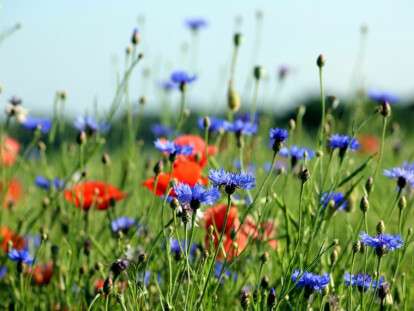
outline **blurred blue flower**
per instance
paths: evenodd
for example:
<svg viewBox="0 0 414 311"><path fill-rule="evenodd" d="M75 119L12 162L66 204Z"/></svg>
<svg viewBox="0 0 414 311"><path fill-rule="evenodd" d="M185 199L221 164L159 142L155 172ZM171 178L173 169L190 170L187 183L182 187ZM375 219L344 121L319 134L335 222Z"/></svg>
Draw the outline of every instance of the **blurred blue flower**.
<svg viewBox="0 0 414 311"><path fill-rule="evenodd" d="M193 31L198 31L199 29L207 27L208 24L206 20L202 18L198 17L194 17L196 18L190 18L185 21L185 25L190 29Z"/></svg>
<svg viewBox="0 0 414 311"><path fill-rule="evenodd" d="M122 216L116 219L111 222L111 229L113 233L123 232L127 232L129 229L137 224L136 220L126 216Z"/></svg>
<svg viewBox="0 0 414 311"><path fill-rule="evenodd" d="M34 260L27 249L20 250L12 249L8 254L9 259L13 261L18 262L24 263L30 265L34 262Z"/></svg>
<svg viewBox="0 0 414 311"><path fill-rule="evenodd" d="M180 155L178 154L185 155L191 155L193 150L193 147L189 145L178 145L171 141L166 140L162 139L157 139L154 143L155 146L160 152L167 153L171 155Z"/></svg>
<svg viewBox="0 0 414 311"><path fill-rule="evenodd" d="M174 191L176 195L178 200L182 206L190 206L191 210L196 210L203 204L207 205L211 205L215 203L220 197L220 191L216 188L205 189L204 187L198 184L194 185L194 187L191 187L187 184L180 183L174 186Z"/></svg>
<svg viewBox="0 0 414 311"><path fill-rule="evenodd" d="M40 133L47 134L50 130L52 125L52 121L50 119L42 118L38 118L27 116L23 122L21 124L25 129L29 130L34 131L38 129L42 132Z"/></svg>
<svg viewBox="0 0 414 311"><path fill-rule="evenodd" d="M361 242L368 246L378 249L381 248L385 248L386 251L392 251L401 248L403 245L403 241L400 235L396 235L386 234L383 233L373 237L364 232L360 233L360 238Z"/></svg>
<svg viewBox="0 0 414 311"><path fill-rule="evenodd" d="M179 85L192 83L193 82L197 79L196 75L192 75L184 71L179 71L179 70L173 72L170 77L171 81Z"/></svg>
<svg viewBox="0 0 414 311"><path fill-rule="evenodd" d="M309 272L304 272L300 277L298 276L302 273L298 270L295 270L291 277L292 281L296 283L296 287L301 288L305 288L309 289L313 291L321 292L329 283L330 281L330 277L328 273L321 275L314 274Z"/></svg>
<svg viewBox="0 0 414 311"><path fill-rule="evenodd" d="M388 102L389 104L393 104L398 102L399 101L399 97L391 92L374 90L370 90L368 93L368 95L369 99L375 102L379 103Z"/></svg>
<svg viewBox="0 0 414 311"><path fill-rule="evenodd" d="M332 201L335 203L334 208L337 210L344 210L348 207L348 203L343 193L339 192L326 192L324 193L323 193L320 200L320 204L325 208L327 207L330 201Z"/></svg>
<svg viewBox="0 0 414 311"><path fill-rule="evenodd" d="M109 131L110 127L111 126L107 123L98 123L93 117L89 116L79 116L75 119L74 123L74 127L79 131L83 131L90 134L97 132L105 133Z"/></svg>
<svg viewBox="0 0 414 311"><path fill-rule="evenodd" d="M53 181L43 176L39 175L35 177L35 184L40 188L45 190L49 190L53 187L52 186L57 190L61 190L63 189L65 185L64 180L60 179L57 177L54 178Z"/></svg>
<svg viewBox="0 0 414 311"><path fill-rule="evenodd" d="M242 173L236 173L228 172L223 169L217 170L210 170L208 176L213 185L217 187L225 187L225 191L229 194L232 194L237 188L246 190L254 188L256 184L256 180L254 176L250 174Z"/></svg>
<svg viewBox="0 0 414 311"><path fill-rule="evenodd" d="M230 132L234 132L238 135L253 135L257 133L258 127L256 123L252 123L248 121L247 122L242 120L238 119L229 124L228 129Z"/></svg>
<svg viewBox="0 0 414 311"><path fill-rule="evenodd" d="M226 131L230 128L231 124L231 123L225 120L218 118L214 117L210 117L210 125L208 129L208 131L213 133L216 132ZM198 120L198 127L203 130L205 130L204 123L204 118L200 117Z"/></svg>
<svg viewBox="0 0 414 311"><path fill-rule="evenodd" d="M256 169L256 168L255 164L251 163L249 164L248 164L246 168L246 172L253 175L255 173ZM242 169L240 160L236 160L233 162L233 166L238 170L241 171L241 169Z"/></svg>
<svg viewBox="0 0 414 311"><path fill-rule="evenodd" d="M275 165L274 166L274 170L279 171L286 170L287 168L287 164L285 162L281 161L276 161ZM265 172L269 172L272 167L272 163L270 162L265 162L263 165L263 170L264 168Z"/></svg>
<svg viewBox="0 0 414 311"><path fill-rule="evenodd" d="M245 112L247 113L239 113L235 115L234 120L240 120L247 123L247 122L254 123L258 125L259 124L259 120L260 118L259 113L256 112L253 116L253 120L252 121L252 117L251 113Z"/></svg>
<svg viewBox="0 0 414 311"><path fill-rule="evenodd" d="M8 270L6 266L0 266L0 280L4 278L6 275Z"/></svg>
<svg viewBox="0 0 414 311"><path fill-rule="evenodd" d="M334 134L329 138L328 144L329 143L329 148L333 149L348 150L346 149L354 150L358 150L360 147L358 140L352 137L346 135Z"/></svg>
<svg viewBox="0 0 414 311"><path fill-rule="evenodd" d="M224 283L225 280L229 279L234 281L235 282L236 282L238 277L237 273L233 272L228 269L226 269L222 261L216 261L214 268L214 276L218 279L220 283Z"/></svg>
<svg viewBox="0 0 414 311"><path fill-rule="evenodd" d="M171 136L174 132L174 130L167 126L157 123L153 124L152 124L150 129L153 135L158 138L161 137L167 137Z"/></svg>
<svg viewBox="0 0 414 311"><path fill-rule="evenodd" d="M300 160L305 158L305 154L306 155L306 159L310 159L314 158L315 154L315 152L309 148L304 147L300 147L293 145L290 147L284 147L280 149L279 155L283 157L289 157L297 159L295 160Z"/></svg>
<svg viewBox="0 0 414 311"><path fill-rule="evenodd" d="M368 274L351 274L347 272L344 276L345 281L345 285L348 286L358 287L359 290L364 292L365 291L371 288L376 288L380 286L384 283L384 278L382 277L377 281L379 282L374 281L372 277Z"/></svg>

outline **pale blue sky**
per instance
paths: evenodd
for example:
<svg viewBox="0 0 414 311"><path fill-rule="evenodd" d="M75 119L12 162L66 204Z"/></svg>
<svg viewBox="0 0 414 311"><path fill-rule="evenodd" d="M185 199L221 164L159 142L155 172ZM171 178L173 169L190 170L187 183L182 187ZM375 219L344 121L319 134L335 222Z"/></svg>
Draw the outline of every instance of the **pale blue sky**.
<svg viewBox="0 0 414 311"><path fill-rule="evenodd" d="M414 29L414 2L410 0L354 0L344 1L322 0L236 0L209 1L167 0L114 1L104 0L40 0L36 1L12 0L0 0L0 29L4 30L17 22L22 24L22 29L0 45L0 83L5 91L0 97L1 104L12 95L19 95L31 110L49 111L56 90L65 89L68 93L68 110L75 113L91 110L95 99L100 107L107 108L112 98L117 70L123 66L124 51L134 27L141 27L145 59L132 82L131 91L134 98L145 93L149 100L149 106L156 108L155 81L161 76L168 76L170 69L185 67L180 51L182 43L190 40L189 31L182 25L185 17L204 16L209 22L209 27L200 33L198 64L200 78L192 92L192 104L214 100L215 109L225 106L225 88L218 89L218 85L227 78L221 73L231 54L231 39L234 29L236 14L243 17L241 31L244 35L244 43L240 51L237 84L240 91L244 90L246 75L251 72L254 37L255 13L258 8L264 12L262 40L257 61L266 68L273 82L277 67L281 64L287 64L295 68L294 73L274 101L280 104L297 103L302 96L317 91L318 84L315 58L321 52L327 57L326 82L329 93L341 96L348 94L351 88L351 75L358 49L360 24L366 23L369 28L365 62L363 69L366 85L371 88L391 90L404 97L413 94L412 62L414 51L413 33ZM152 76L149 86L145 86L139 77L145 67L151 68ZM275 95L272 84L260 96L270 98ZM138 23L138 16L145 16L145 25Z"/></svg>

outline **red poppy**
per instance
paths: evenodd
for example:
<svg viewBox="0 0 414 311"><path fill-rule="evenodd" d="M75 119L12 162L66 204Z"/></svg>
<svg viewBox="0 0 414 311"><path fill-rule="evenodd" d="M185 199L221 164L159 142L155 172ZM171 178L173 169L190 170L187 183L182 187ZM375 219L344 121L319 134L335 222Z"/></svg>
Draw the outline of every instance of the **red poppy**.
<svg viewBox="0 0 414 311"><path fill-rule="evenodd" d="M194 135L182 135L178 137L173 141L178 145L189 145L193 147L192 155L188 156L184 156L182 155L178 157L186 157L192 161L197 162L203 168L207 163L207 155L215 155L217 152L217 148L212 145L207 146L207 151L206 148L206 144L204 140L200 136Z"/></svg>
<svg viewBox="0 0 414 311"><path fill-rule="evenodd" d="M237 256L244 250L247 245L248 240L248 236L244 231L240 230L238 231L240 224L238 217L238 212L236 207L231 207L228 214L227 223L224 231L223 240L223 247L225 254L221 251L218 254L218 259L225 257L230 260L235 256ZM209 248L211 238L208 233L210 225L214 227L213 236L214 245L217 249L220 234L223 229L227 205L225 204L220 204L206 210L204 216L205 226L207 233L205 237L205 243L207 248Z"/></svg>
<svg viewBox="0 0 414 311"><path fill-rule="evenodd" d="M101 210L105 210L110 207L111 203L115 201L119 201L125 198L126 194L122 192L114 186L98 181L90 181L76 184L72 189L66 190L64 194L67 201L76 205L76 207L82 207L82 209L87 210L92 206L95 205L97 209Z"/></svg>
<svg viewBox="0 0 414 311"><path fill-rule="evenodd" d="M32 277L32 279L35 284L40 286L49 284L51 279L53 275L54 268L52 262L48 262L48 263L42 265L38 265L33 268L30 268L28 272Z"/></svg>
<svg viewBox="0 0 414 311"><path fill-rule="evenodd" d="M3 207L6 208L13 206L20 200L22 192L22 187L19 181L15 179L14 179L12 180L11 180L7 189L7 191L4 198ZM2 186L0 183L0 191L2 191Z"/></svg>
<svg viewBox="0 0 414 311"><path fill-rule="evenodd" d="M10 166L14 164L15 162L20 149L20 144L15 140L9 137L5 137L1 148L0 149L0 155L1 163L5 166Z"/></svg>
<svg viewBox="0 0 414 311"><path fill-rule="evenodd" d="M270 220L266 221L262 223L258 226L252 217L248 216L245 220L240 229L242 231L248 236L256 240L265 241L274 249L277 247L276 232L276 226L274 222Z"/></svg>
<svg viewBox="0 0 414 311"><path fill-rule="evenodd" d="M104 285L105 281L104 279L99 279L95 281L94 286L95 292L96 294L102 292L103 290Z"/></svg>
<svg viewBox="0 0 414 311"><path fill-rule="evenodd" d="M197 163L180 158L175 161L173 165L172 178L174 178L179 182L187 184L193 186L197 183L206 184L208 179L201 177L202 169ZM154 187L155 178L152 177L144 181L143 185L158 196L162 196L166 193L171 177L169 173L160 173L158 176L157 186L155 190ZM171 192L170 195L174 195Z"/></svg>
<svg viewBox="0 0 414 311"><path fill-rule="evenodd" d="M361 146L360 151L364 153L371 154L375 153L379 151L380 145L379 139L375 136L366 134L367 135L360 135L358 138L359 141Z"/></svg>
<svg viewBox="0 0 414 311"><path fill-rule="evenodd" d="M0 227L0 246L3 251L7 253L9 249L9 243L11 243L11 247L14 249L21 250L25 248L26 246L26 242L24 238L15 233L9 228L5 226L1 226L3 227Z"/></svg>

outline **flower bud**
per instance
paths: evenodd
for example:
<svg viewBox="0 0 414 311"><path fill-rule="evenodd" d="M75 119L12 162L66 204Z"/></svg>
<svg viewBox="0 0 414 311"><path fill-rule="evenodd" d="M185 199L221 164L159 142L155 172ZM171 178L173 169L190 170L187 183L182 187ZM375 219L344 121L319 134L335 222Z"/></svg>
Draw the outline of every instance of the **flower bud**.
<svg viewBox="0 0 414 311"><path fill-rule="evenodd" d="M355 254L361 251L361 243L359 240L357 241L353 244L352 250L354 254Z"/></svg>
<svg viewBox="0 0 414 311"><path fill-rule="evenodd" d="M173 198L170 203L170 206L172 210L175 210L179 208L180 206L180 204L177 198Z"/></svg>
<svg viewBox="0 0 414 311"><path fill-rule="evenodd" d="M383 220L379 221L376 227L377 233L377 234L381 234L384 233L385 229L385 225Z"/></svg>
<svg viewBox="0 0 414 311"><path fill-rule="evenodd" d="M398 205L399 209L402 210L407 206L407 204L406 197L403 195L402 195L399 200Z"/></svg>
<svg viewBox="0 0 414 311"><path fill-rule="evenodd" d="M141 96L138 100L139 105L144 106L146 104L147 100L145 96Z"/></svg>
<svg viewBox="0 0 414 311"><path fill-rule="evenodd" d="M385 117L385 118L390 116L391 114L391 107L389 103L385 101L383 102L382 102L379 108L379 111L382 116Z"/></svg>
<svg viewBox="0 0 414 311"><path fill-rule="evenodd" d="M203 119L203 128L205 129L209 129L211 125L211 122L209 117L207 116L206 115Z"/></svg>
<svg viewBox="0 0 414 311"><path fill-rule="evenodd" d="M102 164L107 165L105 166L109 166L111 164L111 160L109 154L105 152L102 156L101 160Z"/></svg>
<svg viewBox="0 0 414 311"><path fill-rule="evenodd" d="M247 310L250 304L250 293L246 290L242 290L240 297L240 303L243 310Z"/></svg>
<svg viewBox="0 0 414 311"><path fill-rule="evenodd" d="M112 264L110 269L113 274L114 274L114 278L118 277L123 271L127 269L129 264L128 260L124 259L119 259Z"/></svg>
<svg viewBox="0 0 414 311"><path fill-rule="evenodd" d="M296 121L292 118L290 119L289 120L289 124L288 122L289 129L290 131L294 131L296 127Z"/></svg>
<svg viewBox="0 0 414 311"><path fill-rule="evenodd" d="M243 37L241 33L235 33L233 37L234 46L236 47L240 46L241 42L242 44Z"/></svg>
<svg viewBox="0 0 414 311"><path fill-rule="evenodd" d="M255 66L253 72L254 77L256 80L260 80L262 77L263 79L264 71L263 67L258 65L259 66Z"/></svg>
<svg viewBox="0 0 414 311"><path fill-rule="evenodd" d="M275 305L276 301L276 293L274 288L271 288L269 291L269 293L267 299L267 306L268 306L271 311Z"/></svg>
<svg viewBox="0 0 414 311"><path fill-rule="evenodd" d="M135 45L139 44L140 40L140 34L138 30L139 29L134 29L131 37L131 42L134 46Z"/></svg>
<svg viewBox="0 0 414 311"><path fill-rule="evenodd" d="M303 168L300 173L299 176L302 182L303 183L305 183L308 179L309 181L310 175L310 173L308 169L307 168Z"/></svg>
<svg viewBox="0 0 414 311"><path fill-rule="evenodd" d="M233 112L237 112L240 108L241 104L240 96L236 90L231 86L229 86L228 93L228 105L229 109Z"/></svg>
<svg viewBox="0 0 414 311"><path fill-rule="evenodd" d="M369 207L369 202L367 196L363 196L360 203L360 208L363 213L366 213L368 211Z"/></svg>
<svg viewBox="0 0 414 311"><path fill-rule="evenodd" d="M316 63L319 68L322 68L325 64L325 59L323 55L321 54L320 54L317 59Z"/></svg>
<svg viewBox="0 0 414 311"><path fill-rule="evenodd" d="M268 252L264 252L260 257L260 260L262 264L266 263L267 262L269 257L269 253Z"/></svg>
<svg viewBox="0 0 414 311"><path fill-rule="evenodd" d="M163 168L163 162L161 159L159 162L158 160L154 166L153 171L155 176L157 176L162 172Z"/></svg>
<svg viewBox="0 0 414 311"><path fill-rule="evenodd" d="M365 189L368 195L369 194L370 194L373 188L373 178L371 175L367 180L365 184Z"/></svg>

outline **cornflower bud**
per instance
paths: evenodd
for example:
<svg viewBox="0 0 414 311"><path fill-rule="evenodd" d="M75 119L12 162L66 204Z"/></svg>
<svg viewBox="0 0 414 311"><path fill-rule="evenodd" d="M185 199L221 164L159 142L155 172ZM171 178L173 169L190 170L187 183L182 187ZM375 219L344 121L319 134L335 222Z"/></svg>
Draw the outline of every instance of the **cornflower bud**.
<svg viewBox="0 0 414 311"><path fill-rule="evenodd" d="M241 46L239 45L242 43L243 37L241 33L235 33L233 37L233 42L235 47Z"/></svg>
<svg viewBox="0 0 414 311"><path fill-rule="evenodd" d="M322 68L324 66L326 61L325 60L324 56L321 54L320 54L317 59L316 63L319 68Z"/></svg>
<svg viewBox="0 0 414 311"><path fill-rule="evenodd" d="M399 209L402 210L407 206L407 204L406 197L403 195L402 195L399 200L398 205Z"/></svg>
<svg viewBox="0 0 414 311"><path fill-rule="evenodd" d="M361 246L362 246L360 241L359 240L357 241L353 244L352 250L354 254L355 254L361 251Z"/></svg>
<svg viewBox="0 0 414 311"><path fill-rule="evenodd" d="M363 196L360 203L360 207L361 211L365 214L368 211L369 207L369 202L367 196Z"/></svg>
<svg viewBox="0 0 414 311"><path fill-rule="evenodd" d="M259 66L255 66L253 71L254 77L256 80L260 80L262 77L263 79L264 71L263 67L258 65Z"/></svg>
<svg viewBox="0 0 414 311"><path fill-rule="evenodd" d="M373 188L373 178L371 175L367 180L365 184L365 189L368 195L369 194L370 194Z"/></svg>
<svg viewBox="0 0 414 311"><path fill-rule="evenodd" d="M385 118L389 117L391 114L391 107L389 103L385 101L383 102L382 102L379 108L379 111L381 115Z"/></svg>
<svg viewBox="0 0 414 311"><path fill-rule="evenodd" d="M377 234L382 234L385 230L385 225L383 220L382 220L378 222L377 227L376 225Z"/></svg>

